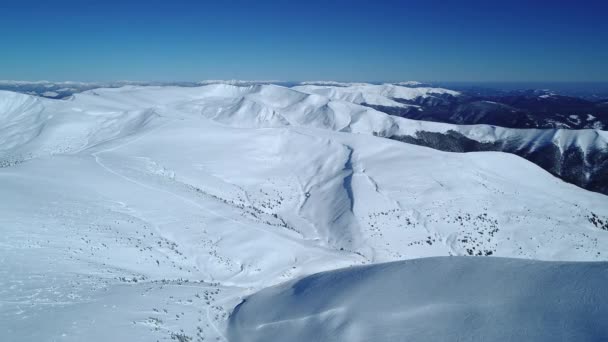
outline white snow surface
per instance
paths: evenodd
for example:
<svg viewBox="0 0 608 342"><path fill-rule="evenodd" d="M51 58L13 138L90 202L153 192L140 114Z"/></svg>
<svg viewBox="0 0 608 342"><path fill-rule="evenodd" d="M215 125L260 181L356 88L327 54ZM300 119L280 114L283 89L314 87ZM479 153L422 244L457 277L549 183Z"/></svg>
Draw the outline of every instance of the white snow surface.
<svg viewBox="0 0 608 342"><path fill-rule="evenodd" d="M451 154L378 137L420 129L450 130L455 126L400 119L353 103L273 85L238 86L217 83L197 88L128 86L123 88L91 90L62 101L0 91L0 262L0 330L7 341L152 341L185 338L226 341L225 318L240 298L260 289L314 273L349 266L423 257L477 254L542 260L601 261L608 258L608 235L588 221L593 214L608 223L608 198L565 183L523 159L502 153ZM502 132L496 127L462 128L489 138Z"/></svg>
<svg viewBox="0 0 608 342"><path fill-rule="evenodd" d="M365 85L369 83L351 82L327 81L305 81L303 82L299 82L298 85L303 85L301 86L308 85L329 86L337 86L346 87L356 85Z"/></svg>
<svg viewBox="0 0 608 342"><path fill-rule="evenodd" d="M395 101L395 99L412 100L419 98L426 98L430 96L446 94L456 96L461 94L455 91L441 88L423 87L409 87L392 84L383 84L379 85L369 84L347 84L344 86L337 86L331 84L304 85L293 87L296 90L308 93L319 94L333 99L346 101L358 104L366 104L396 107L407 107L412 106Z"/></svg>
<svg viewBox="0 0 608 342"><path fill-rule="evenodd" d="M603 341L608 339L608 326L604 323L608 311L608 291L605 285L608 280L608 263L577 263L545 262L495 258L436 257L344 269L318 274L262 291L248 298L236 308L230 322L229 334L233 342L289 341L295 342L320 341L377 341L548 341Z"/></svg>
<svg viewBox="0 0 608 342"><path fill-rule="evenodd" d="M404 81L402 82L398 82L393 84L400 86L412 87L421 86L426 84L418 81Z"/></svg>

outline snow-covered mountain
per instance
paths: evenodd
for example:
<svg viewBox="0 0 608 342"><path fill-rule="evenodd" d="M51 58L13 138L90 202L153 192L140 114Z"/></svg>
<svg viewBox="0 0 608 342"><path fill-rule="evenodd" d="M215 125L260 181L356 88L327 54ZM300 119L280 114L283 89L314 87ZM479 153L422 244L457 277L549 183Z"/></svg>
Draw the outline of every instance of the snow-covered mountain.
<svg viewBox="0 0 608 342"><path fill-rule="evenodd" d="M492 125L457 125L448 123L472 123L483 122L507 123L519 120L520 112L509 106L523 101L518 97L507 97L508 104L489 101L473 100L460 93L440 88L419 87L413 88L390 84L378 85L367 84L336 87L328 85L298 86L293 89L313 94L321 94L335 100L342 100L374 108L392 115L434 121L430 122L395 121L401 122L400 127L407 127L396 133L386 136L401 141L453 152L496 151L513 153L529 160L555 175L569 182L590 190L608 194L608 132L598 129L571 130L567 124L561 125L567 127L546 129L532 128L508 128ZM559 121L562 116L566 118L566 123L581 123L581 117L593 119L595 121L581 127L603 127L603 117L599 119L590 114L580 115L538 115L539 120L531 122L524 120L527 124L521 127L543 127L542 120ZM543 92L526 101L546 103L558 101L551 106L569 108L568 104L572 102L588 104L588 101L557 96ZM533 114L525 113L525 119ZM491 107L489 115L485 110Z"/></svg>
<svg viewBox="0 0 608 342"><path fill-rule="evenodd" d="M605 98L592 95L579 97L568 93L557 92L547 89L521 89L508 91L492 89L479 90L466 88L456 91L417 82L401 82L389 84L344 83L324 82L304 83L298 88L302 91L323 93L338 99L343 99L377 109L386 113L411 119L464 125L485 124L511 128L574 129L603 129L608 126L608 109ZM378 91L382 89L397 89L392 91Z"/></svg>
<svg viewBox="0 0 608 342"><path fill-rule="evenodd" d="M393 115L411 119L464 125L485 124L511 128L568 129L603 129L608 126L608 109L605 99L568 96L546 89L531 89L504 91L490 90L486 93L468 89L456 91L412 81L389 84L348 83L328 82L304 82L294 88L304 92L323 94L330 97L364 105Z"/></svg>
<svg viewBox="0 0 608 342"><path fill-rule="evenodd" d="M226 340L226 318L243 297L267 287L319 272L350 266L432 256L473 255L568 261L603 261L608 259L608 197L566 183L520 157L499 152L449 153L384 138L415 136L417 131L449 132L455 125L407 120L344 100L275 85L249 85L212 84L200 87L133 86L85 91L59 101L9 92L0 92L0 212L2 232L0 236L0 329L9 341L203 340ZM460 134L489 141L509 132L496 127L470 126L459 129ZM599 144L606 138L601 131L592 143L577 136L572 141Z"/></svg>
<svg viewBox="0 0 608 342"><path fill-rule="evenodd" d="M403 101L439 99L445 96L460 96L459 92L441 88L423 87L408 87L399 85L387 84L373 85L375 84L347 84L347 86L337 86L331 85L299 85L292 88L302 92L320 94L335 99L342 100L358 104L365 104L379 106L419 109L420 106L404 104Z"/></svg>
<svg viewBox="0 0 608 342"><path fill-rule="evenodd" d="M232 341L353 341L460 341L553 341L566 339L576 341L602 341L608 337L608 330L604 318L608 313L608 291L605 287L608 277L608 263L579 263L544 262L507 259L470 258L442 258L423 259L337 270L314 275L264 290L246 299L235 310L231 318L229 333Z"/></svg>

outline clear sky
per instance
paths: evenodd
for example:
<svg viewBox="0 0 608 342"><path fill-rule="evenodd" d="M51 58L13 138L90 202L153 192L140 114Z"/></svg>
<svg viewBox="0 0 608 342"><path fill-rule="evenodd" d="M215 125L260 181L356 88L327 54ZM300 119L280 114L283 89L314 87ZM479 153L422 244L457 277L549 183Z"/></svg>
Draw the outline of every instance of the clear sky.
<svg viewBox="0 0 608 342"><path fill-rule="evenodd" d="M340 1L232 1L228 0L206 1L164 0L131 1L101 0L0 0L0 79L101 81L122 80L193 81L207 79L376 81L418 80L423 81L608 81L608 1L571 0L451 1L420 0L416 1Z"/></svg>

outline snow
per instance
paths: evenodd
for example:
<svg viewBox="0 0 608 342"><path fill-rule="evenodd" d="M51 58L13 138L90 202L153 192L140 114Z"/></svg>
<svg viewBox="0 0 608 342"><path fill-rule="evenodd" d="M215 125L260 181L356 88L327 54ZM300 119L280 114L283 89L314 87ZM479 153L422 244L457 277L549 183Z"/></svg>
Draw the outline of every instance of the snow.
<svg viewBox="0 0 608 342"><path fill-rule="evenodd" d="M459 341L464 340L487 341L554 341L558 340L597 341L608 339L608 329L605 324L605 318L608 313L608 291L605 287L608 277L608 263L570 263L527 261L510 259L455 258L443 257L350 268L318 274L264 290L248 298L236 308L230 320L229 336L231 341L361 341Z"/></svg>
<svg viewBox="0 0 608 342"><path fill-rule="evenodd" d="M277 80L203 80L203 81L196 82L201 85L216 84L220 84L241 85L264 84L282 83L281 82L283 81Z"/></svg>
<svg viewBox="0 0 608 342"><path fill-rule="evenodd" d="M398 135L407 135L414 136L420 131L443 133L450 131L456 131L471 139L483 142L509 141L518 144L523 148L527 146L542 146L549 143L557 146L561 151L565 151L572 145L580 147L583 153L596 149L602 150L608 148L608 142L598 130L602 129L600 125L594 129L576 130L564 129L516 129L485 125L458 125L411 120L391 116L389 119L382 118L386 123L383 128L376 127L371 129L383 136ZM312 85L292 87L293 89L307 93L325 96L335 101L343 101L355 104L366 104L393 107L416 107L395 101L395 99L401 99L410 100L445 94L453 96L459 96L458 92L445 89L424 87L410 88L386 84L382 85L360 84L350 86Z"/></svg>
<svg viewBox="0 0 608 342"><path fill-rule="evenodd" d="M55 97L59 95L57 92L49 91L45 91L47 92L43 92L42 95L46 97Z"/></svg>
<svg viewBox="0 0 608 342"><path fill-rule="evenodd" d="M356 85L365 85L368 83L360 83L348 82L328 81L304 81L306 82L301 82L298 84L303 86L308 85L329 86L346 87Z"/></svg>
<svg viewBox="0 0 608 342"><path fill-rule="evenodd" d="M390 84L375 85L371 84L350 84L342 86L336 86L332 84L326 85L305 85L293 87L299 91L323 95L336 100L342 100L358 104L366 104L395 107L409 107L409 105L403 104L393 99L412 100L419 98L424 98L435 95L441 95L445 94L453 96L457 96L461 94L451 90L441 88L421 87L413 88Z"/></svg>
<svg viewBox="0 0 608 342"><path fill-rule="evenodd" d="M80 82L72 81L57 82L53 82L45 80L37 81L27 81L5 80L0 80L0 85L22 85L20 86L29 85L42 85L46 87L46 86L51 85L90 85L95 83Z"/></svg>
<svg viewBox="0 0 608 342"><path fill-rule="evenodd" d="M398 82L393 84L400 86L413 87L420 86L424 85L424 83L416 81L407 81L403 82Z"/></svg>
<svg viewBox="0 0 608 342"><path fill-rule="evenodd" d="M592 214L608 222L608 198L565 183L523 159L502 153L451 154L377 137L422 129L447 130L454 126L400 119L357 104L281 86L212 84L200 87L131 86L91 90L62 101L0 91L0 224L3 233L0 237L0 329L9 341L51 340L82 341L130 340L135 341L165 340L177 336L225 340L227 316L241 298L261 289L312 274L349 266L433 256L477 254L530 259L573 261L605 261L608 256L608 235L589 221ZM504 133L498 127L460 127L467 134L490 138ZM606 140L605 132L593 130L597 139Z"/></svg>

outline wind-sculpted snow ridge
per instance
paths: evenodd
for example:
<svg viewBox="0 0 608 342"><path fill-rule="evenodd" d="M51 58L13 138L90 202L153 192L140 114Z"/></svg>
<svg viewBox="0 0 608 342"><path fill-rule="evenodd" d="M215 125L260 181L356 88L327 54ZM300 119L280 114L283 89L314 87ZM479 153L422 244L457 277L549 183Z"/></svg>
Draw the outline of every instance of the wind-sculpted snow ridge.
<svg viewBox="0 0 608 342"><path fill-rule="evenodd" d="M425 130L448 132L454 125L420 122L391 116L368 107L276 85L241 86L214 84L201 87L130 86L89 90L59 101L0 91L1 160L0 251L0 329L9 341L85 341L226 340L226 318L242 297L264 288L319 272L357 265L433 256L466 255L569 261L606 261L608 257L608 197L567 184L520 157L494 152L464 154L443 152L384 138ZM468 134L499 134L472 125Z"/></svg>
<svg viewBox="0 0 608 342"><path fill-rule="evenodd" d="M34 138L40 130L43 122L42 121L41 114L44 108L41 102L37 98L30 96L16 93L0 91L0 151L9 150Z"/></svg>
<svg viewBox="0 0 608 342"><path fill-rule="evenodd" d="M604 322L608 311L608 291L605 286L608 279L608 263L569 263L529 261L510 259L453 258L443 257L373 265L325 272L260 291L238 305L230 318L229 337L232 342L283 341L412 341L554 341L558 340L581 341L603 341L608 339L608 328Z"/></svg>

